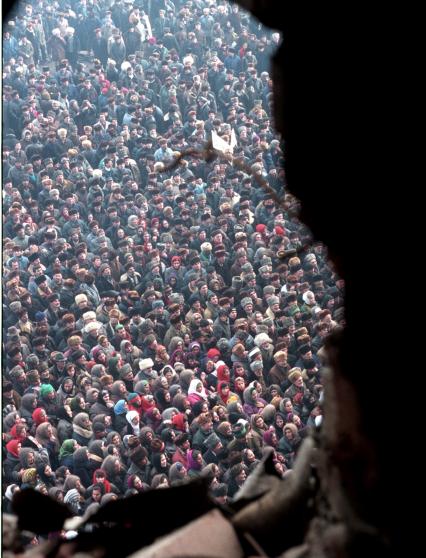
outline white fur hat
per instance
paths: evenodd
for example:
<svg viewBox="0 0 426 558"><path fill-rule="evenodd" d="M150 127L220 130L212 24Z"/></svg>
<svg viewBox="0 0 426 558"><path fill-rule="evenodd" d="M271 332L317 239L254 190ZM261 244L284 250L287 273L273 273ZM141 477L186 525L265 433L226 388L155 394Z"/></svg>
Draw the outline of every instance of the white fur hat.
<svg viewBox="0 0 426 558"><path fill-rule="evenodd" d="M267 343L272 343L272 339L265 333L261 333L255 336L254 342L257 347L260 347L262 344Z"/></svg>
<svg viewBox="0 0 426 558"><path fill-rule="evenodd" d="M141 359L139 362L139 368L141 371L145 370L154 366L154 363L152 359L151 358L147 358L145 359Z"/></svg>

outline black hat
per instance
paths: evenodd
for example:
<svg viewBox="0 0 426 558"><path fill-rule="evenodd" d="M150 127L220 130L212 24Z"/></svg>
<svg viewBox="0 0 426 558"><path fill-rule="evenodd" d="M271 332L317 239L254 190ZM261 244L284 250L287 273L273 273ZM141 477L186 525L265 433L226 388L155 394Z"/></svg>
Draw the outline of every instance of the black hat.
<svg viewBox="0 0 426 558"><path fill-rule="evenodd" d="M80 358L86 354L85 351L79 349L79 350L74 351L70 356L71 360L75 362Z"/></svg>

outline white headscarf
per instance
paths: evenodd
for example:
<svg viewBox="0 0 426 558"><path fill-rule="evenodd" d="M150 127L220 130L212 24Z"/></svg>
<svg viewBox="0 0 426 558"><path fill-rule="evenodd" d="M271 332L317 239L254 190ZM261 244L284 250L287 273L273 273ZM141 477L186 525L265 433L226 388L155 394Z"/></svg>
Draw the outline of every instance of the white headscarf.
<svg viewBox="0 0 426 558"><path fill-rule="evenodd" d="M133 410L126 412L126 419L131 426L135 435L138 436L140 432L140 423L137 424L139 425L134 425L132 421L135 417L139 419L139 415L137 411Z"/></svg>
<svg viewBox="0 0 426 558"><path fill-rule="evenodd" d="M195 394L196 394L203 398L203 399L207 399L208 396L206 391L200 379L196 378L191 381L188 391L188 395ZM196 387L201 383L202 387L202 388L201 392L197 391Z"/></svg>

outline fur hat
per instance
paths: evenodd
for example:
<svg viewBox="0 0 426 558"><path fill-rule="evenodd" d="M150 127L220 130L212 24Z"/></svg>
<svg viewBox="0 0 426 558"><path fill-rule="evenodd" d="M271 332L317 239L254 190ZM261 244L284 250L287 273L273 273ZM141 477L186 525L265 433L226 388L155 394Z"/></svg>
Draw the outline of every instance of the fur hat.
<svg viewBox="0 0 426 558"><path fill-rule="evenodd" d="M254 372L258 371L263 370L263 362L260 360L254 360L250 365L250 369Z"/></svg>
<svg viewBox="0 0 426 558"><path fill-rule="evenodd" d="M300 368L295 367L295 368L292 369L288 375L288 380L294 384L302 375Z"/></svg>
<svg viewBox="0 0 426 558"><path fill-rule="evenodd" d="M249 357L251 361L256 355L260 353L260 349L258 347L254 347L248 354L248 358Z"/></svg>
<svg viewBox="0 0 426 558"><path fill-rule="evenodd" d="M81 293L81 294L76 295L74 300L77 305L85 301L88 302L87 296L85 294Z"/></svg>
<svg viewBox="0 0 426 558"><path fill-rule="evenodd" d="M101 324L98 322L90 322L84 327L84 331L87 333L89 333L92 331L98 330L100 328Z"/></svg>
<svg viewBox="0 0 426 558"><path fill-rule="evenodd" d="M244 308L248 305L250 304L253 305L253 300L249 297L244 297L241 301L241 307Z"/></svg>
<svg viewBox="0 0 426 558"><path fill-rule="evenodd" d="M277 363L283 360L287 357L287 352L283 350L278 350L273 356L274 359Z"/></svg>
<svg viewBox="0 0 426 558"><path fill-rule="evenodd" d="M247 283L251 281L256 279L256 275L255 274L251 272L252 273L243 273L242 276L243 281Z"/></svg>
<svg viewBox="0 0 426 558"><path fill-rule="evenodd" d="M204 442L205 446L211 450L213 450L217 445L217 444L221 442L220 438L219 438L215 432L214 432L208 436L205 440Z"/></svg>
<svg viewBox="0 0 426 558"><path fill-rule="evenodd" d="M254 342L257 347L260 347L262 344L267 343L272 343L272 339L265 333L261 333L255 336Z"/></svg>
<svg viewBox="0 0 426 558"><path fill-rule="evenodd" d="M67 341L69 347L71 347L78 346L82 341L81 337L77 335L73 335L69 337Z"/></svg>
<svg viewBox="0 0 426 558"><path fill-rule="evenodd" d="M263 289L263 294L265 295L270 294L274 295L275 293L275 287L274 287L271 285L266 285Z"/></svg>
<svg viewBox="0 0 426 558"><path fill-rule="evenodd" d="M271 307L275 304L279 304L280 302L279 298L275 296L271 296L268 300L268 306Z"/></svg>
<svg viewBox="0 0 426 558"><path fill-rule="evenodd" d="M139 362L139 368L141 371L145 370L154 366L154 363L152 359L151 358L148 358L144 359L140 359Z"/></svg>
<svg viewBox="0 0 426 558"><path fill-rule="evenodd" d="M236 290L240 289L243 282L240 276L236 276L232 277L232 288L236 289Z"/></svg>
<svg viewBox="0 0 426 558"><path fill-rule="evenodd" d="M85 312L82 316L83 320L86 321L91 320L95 320L96 318L96 313L93 311L87 311L89 312Z"/></svg>

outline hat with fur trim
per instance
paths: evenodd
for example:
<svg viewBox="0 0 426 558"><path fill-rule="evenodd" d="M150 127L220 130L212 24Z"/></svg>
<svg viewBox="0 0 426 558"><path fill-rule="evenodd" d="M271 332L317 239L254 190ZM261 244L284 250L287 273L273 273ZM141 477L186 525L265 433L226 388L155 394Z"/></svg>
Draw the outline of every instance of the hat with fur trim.
<svg viewBox="0 0 426 558"><path fill-rule="evenodd" d="M139 368L141 371L145 370L154 366L154 363L152 359L151 358L148 358L144 359L140 359L139 364Z"/></svg>
<svg viewBox="0 0 426 558"><path fill-rule="evenodd" d="M83 302L88 302L87 296L85 294L81 293L82 294L77 294L74 299L77 305Z"/></svg>
<svg viewBox="0 0 426 558"><path fill-rule="evenodd" d="M288 376L288 380L293 383L295 383L302 375L300 368L293 368L290 372Z"/></svg>
<svg viewBox="0 0 426 558"><path fill-rule="evenodd" d="M262 344L267 343L272 343L272 339L265 333L261 333L255 336L254 342L257 347L260 347Z"/></svg>

